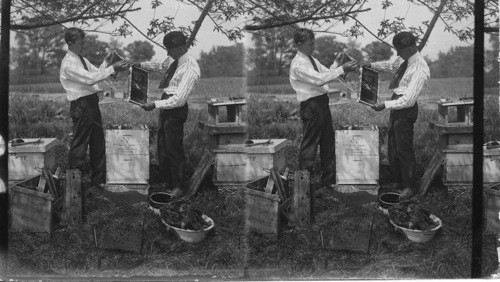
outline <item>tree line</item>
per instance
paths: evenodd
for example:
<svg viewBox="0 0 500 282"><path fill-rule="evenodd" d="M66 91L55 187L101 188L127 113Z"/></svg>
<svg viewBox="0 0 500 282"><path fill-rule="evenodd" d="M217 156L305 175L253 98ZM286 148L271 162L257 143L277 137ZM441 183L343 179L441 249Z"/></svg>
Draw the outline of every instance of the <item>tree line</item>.
<svg viewBox="0 0 500 282"><path fill-rule="evenodd" d="M64 32L62 26L53 26L46 28L42 28L16 32L14 37L16 44L11 47L10 65L16 75L45 75L54 73L54 71L59 69L60 64L66 53L64 38ZM124 47L117 39L112 39L108 42L100 41L97 35L93 34L86 34L85 39L85 48L82 53L92 64L99 66L103 61L108 52L115 52L122 57L127 58L133 61L140 61L149 60L156 54L153 49L153 45L146 41L135 41Z"/></svg>
<svg viewBox="0 0 500 282"><path fill-rule="evenodd" d="M198 61L203 77L240 77L247 75L252 78L274 77L287 76L290 63L296 52L293 42L293 33L295 29L289 26L277 29L269 29L251 36L251 43L245 47L242 43L237 43L231 46L215 46L208 52L202 51ZM16 44L11 51L11 67L15 73L22 75L41 75L53 73L59 68L60 63L65 55L65 46L62 27L58 26L36 29L15 33ZM379 41L375 41L363 46L353 40L349 40L345 43L338 41L336 36L328 35L316 37L316 50L314 56L323 64L328 67L334 62L336 56L341 52L346 52L359 62L367 61L371 62L390 59L395 53L389 45ZM90 34L86 35L86 48L83 53L93 64L100 65L107 53L114 50L121 56L133 61L141 61L150 60L155 54L152 44L146 41L135 41L124 47L115 38L107 42L99 40L97 35ZM473 46L462 47L452 47L446 52L439 52L436 61L426 57L433 78L462 77L473 77ZM486 55L486 78L498 76L498 65L497 61L498 47L498 36L490 36L489 41L493 48ZM351 78L356 78L357 74L350 74Z"/></svg>

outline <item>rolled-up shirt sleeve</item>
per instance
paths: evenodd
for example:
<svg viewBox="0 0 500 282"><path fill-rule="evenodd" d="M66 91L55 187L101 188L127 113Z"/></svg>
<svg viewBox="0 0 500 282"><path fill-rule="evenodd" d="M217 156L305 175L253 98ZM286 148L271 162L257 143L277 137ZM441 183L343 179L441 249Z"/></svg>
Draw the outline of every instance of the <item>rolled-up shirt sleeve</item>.
<svg viewBox="0 0 500 282"><path fill-rule="evenodd" d="M380 72L386 72L393 73L393 74L397 71L399 67L404 61L400 56L396 60L392 61L391 60L376 62L371 63L370 66L373 69Z"/></svg>
<svg viewBox="0 0 500 282"><path fill-rule="evenodd" d="M79 82L83 84L89 85L93 85L104 80L114 73L114 67L108 67L104 69L99 69L87 62L90 72L78 66L72 64L68 64L63 70L66 77L74 81Z"/></svg>
<svg viewBox="0 0 500 282"><path fill-rule="evenodd" d="M144 69L149 71L162 72L166 72L171 63L175 60L174 59L170 57L166 57L168 58L162 61L156 60L148 61L140 63L140 67Z"/></svg>
<svg viewBox="0 0 500 282"><path fill-rule="evenodd" d="M314 70L310 68L299 63L293 70L295 76L304 82L318 86L322 86L333 81L334 80L344 73L343 68L341 67L329 69L320 64L317 63L320 72Z"/></svg>

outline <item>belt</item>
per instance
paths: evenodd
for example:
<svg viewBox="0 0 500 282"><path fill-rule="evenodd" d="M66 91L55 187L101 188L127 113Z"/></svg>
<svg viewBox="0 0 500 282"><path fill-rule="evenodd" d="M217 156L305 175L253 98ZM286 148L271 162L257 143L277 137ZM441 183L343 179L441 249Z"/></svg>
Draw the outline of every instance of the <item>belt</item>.
<svg viewBox="0 0 500 282"><path fill-rule="evenodd" d="M327 97L327 93L322 93L324 94L321 94L317 96L312 97L302 102L312 101L320 99L325 99L323 98Z"/></svg>

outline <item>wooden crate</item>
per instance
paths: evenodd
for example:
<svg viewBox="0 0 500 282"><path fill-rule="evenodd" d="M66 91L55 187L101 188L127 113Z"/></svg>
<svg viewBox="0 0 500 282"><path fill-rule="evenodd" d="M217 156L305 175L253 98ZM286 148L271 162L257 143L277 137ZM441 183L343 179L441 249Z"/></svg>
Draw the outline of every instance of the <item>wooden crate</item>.
<svg viewBox="0 0 500 282"><path fill-rule="evenodd" d="M272 237L277 236L279 228L279 219L278 215L279 201L280 199L278 195L268 193L250 189L244 188L246 203L245 222L248 230Z"/></svg>
<svg viewBox="0 0 500 282"><path fill-rule="evenodd" d="M470 145L452 145L444 149L445 159L443 171L443 183L448 185L457 184L471 184L473 181L473 147ZM483 182L486 184L500 182L500 148L492 149L487 150L484 146L483 151L484 156L483 163Z"/></svg>
<svg viewBox="0 0 500 282"><path fill-rule="evenodd" d="M56 138L41 138L42 142L38 144L30 144L12 147L9 142L8 151L9 149L8 168L8 176L9 182L16 182L32 178L41 174L40 169L45 168L51 171L55 170L55 154L54 147L60 143ZM25 138L23 142L30 142L38 140L40 138Z"/></svg>
<svg viewBox="0 0 500 282"><path fill-rule="evenodd" d="M244 184L258 180L268 176L270 169L277 168L278 171L283 170L286 164L285 153L285 149L291 142L286 139L271 139L272 144L265 144L248 147L243 144L227 145L222 145L214 149L215 159L213 181L216 185ZM263 139L253 139L254 144L268 141Z"/></svg>
<svg viewBox="0 0 500 282"><path fill-rule="evenodd" d="M41 176L37 176L27 180L19 182L9 187L10 207L10 215L11 229L16 231L33 232L42 233L50 237L52 236L53 228L53 205L54 197L50 194L37 191L36 187Z"/></svg>
<svg viewBox="0 0 500 282"><path fill-rule="evenodd" d="M335 147L336 169L336 178L337 184L377 184L379 177L379 133L378 129L364 129L360 130L335 130Z"/></svg>
<svg viewBox="0 0 500 282"><path fill-rule="evenodd" d="M145 126L135 126L131 129L108 129L105 131L106 149L106 180L108 184L148 184L149 176L149 128Z"/></svg>

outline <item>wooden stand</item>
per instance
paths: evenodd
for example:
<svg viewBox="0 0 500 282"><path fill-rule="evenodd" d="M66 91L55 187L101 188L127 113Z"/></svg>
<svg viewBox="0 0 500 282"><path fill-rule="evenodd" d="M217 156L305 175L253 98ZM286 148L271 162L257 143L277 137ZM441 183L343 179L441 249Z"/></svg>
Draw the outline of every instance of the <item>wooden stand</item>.
<svg viewBox="0 0 500 282"><path fill-rule="evenodd" d="M445 125L473 125L473 100L461 100L457 101L438 101L438 124Z"/></svg>
<svg viewBox="0 0 500 282"><path fill-rule="evenodd" d="M429 164L422 180L420 184L418 196L421 197L425 194L433 177L442 166L443 168L443 184L448 185L468 185L472 184L472 157L473 135L473 100L460 100L456 101L438 101L438 122L429 122L429 127L438 133L437 141L439 150Z"/></svg>
<svg viewBox="0 0 500 282"><path fill-rule="evenodd" d="M211 148L216 148L221 145L242 144L248 139L248 125L242 121L242 107L247 103L245 99L231 100L224 100L213 99L207 101L208 107L208 122L198 122L198 127L209 134L209 144ZM221 116L223 109L226 109L226 117Z"/></svg>

